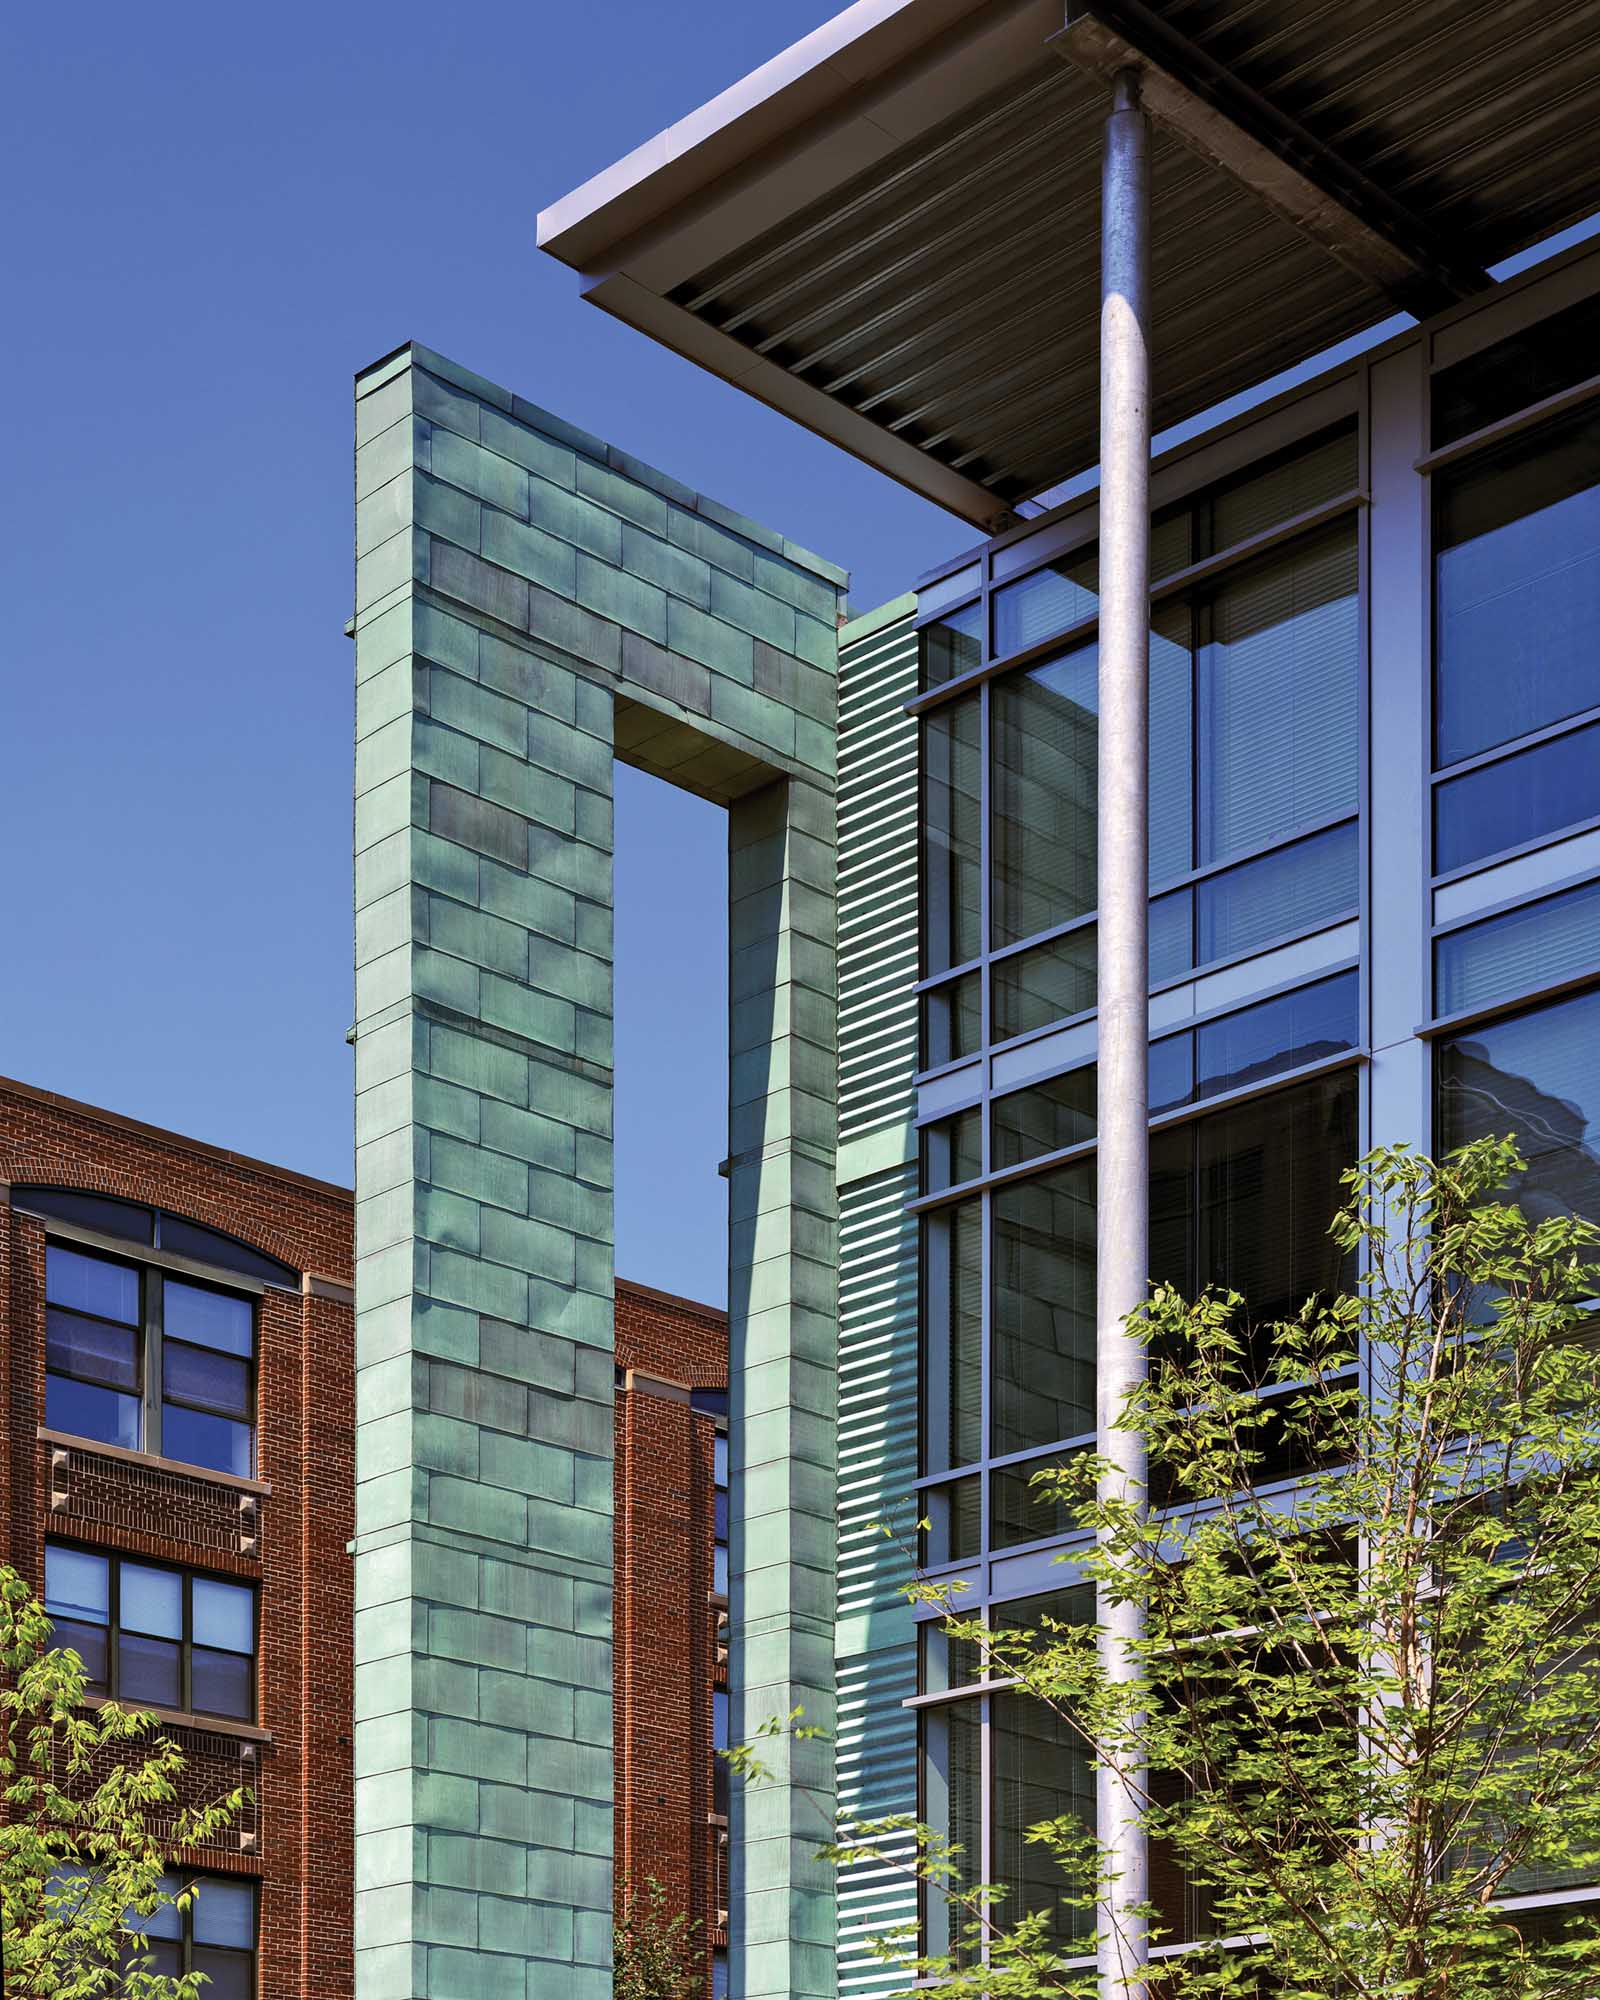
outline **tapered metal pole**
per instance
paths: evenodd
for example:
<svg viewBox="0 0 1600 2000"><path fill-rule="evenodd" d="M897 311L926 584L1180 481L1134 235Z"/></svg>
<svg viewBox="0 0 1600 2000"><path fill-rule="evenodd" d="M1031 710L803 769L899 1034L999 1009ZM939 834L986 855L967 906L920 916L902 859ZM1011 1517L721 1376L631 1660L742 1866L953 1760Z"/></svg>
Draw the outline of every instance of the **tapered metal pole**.
<svg viewBox="0 0 1600 2000"><path fill-rule="evenodd" d="M1142 1439L1114 1427L1129 1388L1144 1374L1144 1351L1125 1324L1146 1302L1148 1274L1148 746L1150 370L1148 338L1149 128L1135 71L1117 75L1104 136L1102 235L1099 643L1097 1413L1100 1452L1112 1463L1104 1490L1143 1497L1146 1467ZM1108 1883L1099 1914L1101 2000L1139 1993L1131 1977L1147 1958L1146 1926L1128 1912L1146 1899L1148 1875L1145 1841L1139 1824L1138 1774L1100 1771L1097 1783L1097 1826ZM1097 1607L1102 1662L1109 1675L1127 1679L1137 1670L1128 1646L1142 1633L1139 1607L1111 1603L1103 1596Z"/></svg>

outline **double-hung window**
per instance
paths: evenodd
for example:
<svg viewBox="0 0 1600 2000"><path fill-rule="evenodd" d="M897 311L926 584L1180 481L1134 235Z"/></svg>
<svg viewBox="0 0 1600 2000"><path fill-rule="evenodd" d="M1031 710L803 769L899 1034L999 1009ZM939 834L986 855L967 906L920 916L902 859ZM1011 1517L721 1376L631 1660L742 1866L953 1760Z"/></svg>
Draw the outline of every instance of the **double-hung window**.
<svg viewBox="0 0 1600 2000"><path fill-rule="evenodd" d="M197 1892L186 1910L170 1902L146 1918L130 1912L126 1927L144 1937L144 1949L132 1948L123 1956L128 1968L174 1980L195 1972L204 1975L207 2000L251 2000L256 1988L257 1914L258 1885L244 1879L162 1876L161 1890L174 1897L190 1882L198 1881Z"/></svg>
<svg viewBox="0 0 1600 2000"><path fill-rule="evenodd" d="M53 1430L130 1450L140 1450L245 1478L254 1472L256 1312L251 1298L146 1266L52 1242L46 1257L46 1424Z"/></svg>
<svg viewBox="0 0 1600 2000"><path fill-rule="evenodd" d="M256 1592L252 1587L223 1578L62 1544L47 1544L45 1607L53 1623L56 1645L76 1651L83 1660L89 1691L134 1706L253 1721L256 1713Z"/></svg>

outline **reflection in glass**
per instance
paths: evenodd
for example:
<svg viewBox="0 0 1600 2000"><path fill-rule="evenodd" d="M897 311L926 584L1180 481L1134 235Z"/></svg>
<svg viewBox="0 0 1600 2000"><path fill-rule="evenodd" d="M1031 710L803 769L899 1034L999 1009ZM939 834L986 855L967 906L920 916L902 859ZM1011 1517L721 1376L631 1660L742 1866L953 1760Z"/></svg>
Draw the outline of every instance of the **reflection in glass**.
<svg viewBox="0 0 1600 2000"><path fill-rule="evenodd" d="M1000 1550L1066 1535L1074 1525L1068 1513L1051 1494L1041 1492L1032 1485L1032 1475L1054 1461L1048 1458L1001 1469L991 1476L991 1546Z"/></svg>
<svg viewBox="0 0 1600 2000"><path fill-rule="evenodd" d="M1152 1117L1188 1104L1194 1095L1194 1038L1191 1030L1152 1041L1150 1046L1148 1074L1148 1109Z"/></svg>
<svg viewBox="0 0 1600 2000"><path fill-rule="evenodd" d="M1098 613L1098 558L1095 550L1070 554L995 592L993 602L995 657L1000 658L1043 642Z"/></svg>
<svg viewBox="0 0 1600 2000"><path fill-rule="evenodd" d="M1589 992L1486 1026L1474 1028L1438 1045L1436 1062L1438 1143L1445 1151L1484 1136L1515 1136L1528 1164L1509 1190L1531 1220L1572 1213L1600 1222L1600 992Z"/></svg>
<svg viewBox="0 0 1600 2000"><path fill-rule="evenodd" d="M983 607L980 601L969 604L922 628L919 635L922 671L921 686L926 689L941 685L981 664Z"/></svg>
<svg viewBox="0 0 1600 2000"><path fill-rule="evenodd" d="M1193 935L1194 891L1185 888L1154 899L1149 904L1148 925L1149 977L1152 990L1192 970L1194 963Z"/></svg>
<svg viewBox="0 0 1600 2000"><path fill-rule="evenodd" d="M46 1297L50 1303L124 1324L139 1323L139 1275L135 1268L87 1255L51 1243L46 1248Z"/></svg>
<svg viewBox="0 0 1600 2000"><path fill-rule="evenodd" d="M977 698L969 698L934 712L923 724L924 809L924 889L926 913L926 971L931 974L973 959L981 948L981 887L980 712Z"/></svg>
<svg viewBox="0 0 1600 2000"><path fill-rule="evenodd" d="M243 1298L183 1283L170 1277L164 1283L163 1322L165 1335L208 1346L221 1352L248 1359L253 1355L254 1312L251 1303Z"/></svg>
<svg viewBox="0 0 1600 2000"><path fill-rule="evenodd" d="M923 1058L925 1067L933 1069L975 1053L981 1045L982 973L975 971L928 991L922 997Z"/></svg>
<svg viewBox="0 0 1600 2000"><path fill-rule="evenodd" d="M1096 1005L1097 935L1094 924L1078 928L1046 944L996 961L992 969L993 1038L998 1043L1092 1009Z"/></svg>
<svg viewBox="0 0 1600 2000"><path fill-rule="evenodd" d="M1096 1127L1096 1071L1088 1065L994 1100L991 1109L993 1167L998 1170L1093 1139Z"/></svg>
<svg viewBox="0 0 1600 2000"><path fill-rule="evenodd" d="M1291 450L1266 466L1258 466L1217 487L1200 506L1209 515L1206 544L1209 551L1223 550L1357 488L1359 481L1358 435L1353 421Z"/></svg>
<svg viewBox="0 0 1600 2000"><path fill-rule="evenodd" d="M1354 970L1300 988L1201 1026L1197 1031L1197 1094L1202 1097L1242 1087L1251 1082L1355 1048L1358 1040L1359 978Z"/></svg>
<svg viewBox="0 0 1600 2000"><path fill-rule="evenodd" d="M1034 669L1008 676L992 685L991 710L993 785L993 946L998 949L1089 913L1096 903L1097 647L1088 646Z"/></svg>
<svg viewBox="0 0 1600 2000"><path fill-rule="evenodd" d="M993 1194L992 1454L998 1457L1086 1433L1094 1427L1095 1263L1094 1162L1090 1160L1001 1188Z"/></svg>
<svg viewBox="0 0 1600 2000"><path fill-rule="evenodd" d="M1283 937L1306 933L1357 913L1359 893L1359 851L1356 822L1352 821L1202 880L1195 886L1199 965L1243 954Z"/></svg>
<svg viewBox="0 0 1600 2000"><path fill-rule="evenodd" d="M1450 780L1435 788L1435 870L1444 873L1521 844L1550 836L1600 813L1600 724L1591 724Z"/></svg>
<svg viewBox="0 0 1600 2000"><path fill-rule="evenodd" d="M1435 943L1435 1006L1443 1016L1560 982L1600 965L1600 884L1586 884L1440 936Z"/></svg>
<svg viewBox="0 0 1600 2000"><path fill-rule="evenodd" d="M1285 838L1301 827L1356 809L1359 640L1357 540L1353 523L1342 523L1230 578L1199 608L1197 823L1201 866Z"/></svg>
<svg viewBox="0 0 1600 2000"><path fill-rule="evenodd" d="M1435 480L1435 715L1437 763L1446 765L1590 708L1600 699L1592 640L1600 615L1600 416L1591 416L1520 437Z"/></svg>
<svg viewBox="0 0 1600 2000"><path fill-rule="evenodd" d="M1593 371L1596 343L1600 338L1600 295L1581 301L1433 375L1430 446L1435 450L1585 379Z"/></svg>
<svg viewBox="0 0 1600 2000"><path fill-rule="evenodd" d="M922 1193L937 1192L978 1176L982 1170L982 1110L975 1106L921 1129Z"/></svg>
<svg viewBox="0 0 1600 2000"><path fill-rule="evenodd" d="M924 1383L925 1469L934 1473L972 1463L982 1456L982 1199L970 1199L930 1214L925 1225L925 1296L928 1325L928 1354L945 1356L942 1369Z"/></svg>
<svg viewBox="0 0 1600 2000"><path fill-rule="evenodd" d="M1072 1891L1049 1847L1026 1839L1028 1829L1073 1813L1092 1826L1094 1813L1094 1778L1083 1739L1065 1718L1033 1694L1005 1690L993 1696L993 1879L1006 1885L1008 1893L996 1909L997 1922L1008 1928L1027 1914L1046 1913L1048 1938L1060 1946L1088 1936L1094 1927L1092 1913L1065 1900Z"/></svg>

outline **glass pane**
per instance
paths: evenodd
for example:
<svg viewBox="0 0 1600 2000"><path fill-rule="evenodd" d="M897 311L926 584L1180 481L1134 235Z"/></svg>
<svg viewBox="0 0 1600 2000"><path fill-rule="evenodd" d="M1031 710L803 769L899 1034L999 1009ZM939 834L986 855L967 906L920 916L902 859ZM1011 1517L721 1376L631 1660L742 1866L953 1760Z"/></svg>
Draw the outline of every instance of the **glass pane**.
<svg viewBox="0 0 1600 2000"><path fill-rule="evenodd" d="M981 799L980 718L978 698L970 697L926 717L923 727L923 759L925 804L924 887L927 928L925 962L929 975L977 957L981 944Z"/></svg>
<svg viewBox="0 0 1600 2000"><path fill-rule="evenodd" d="M252 1714L252 1661L232 1652L213 1651L196 1645L191 1654L191 1704L194 1712L220 1715L240 1719L249 1719Z"/></svg>
<svg viewBox="0 0 1600 2000"><path fill-rule="evenodd" d="M1094 1428L1095 1207L1094 1162L1088 1161L1000 1189L993 1195L992 1453L997 1457L1082 1434Z"/></svg>
<svg viewBox="0 0 1600 2000"><path fill-rule="evenodd" d="M49 1543L45 1558L45 1608L53 1617L57 1615L104 1623L110 1619L110 1567L108 1558L84 1551Z"/></svg>
<svg viewBox="0 0 1600 2000"><path fill-rule="evenodd" d="M1284 838L1300 828L1356 807L1359 640L1357 543L1354 525L1343 523L1221 585L1204 608L1198 674L1199 736L1197 816L1201 865Z"/></svg>
<svg viewBox="0 0 1600 2000"><path fill-rule="evenodd" d="M1053 1497L1042 1494L1031 1485L1032 1475L1046 1464L1058 1461L1040 1460L1004 1469L991 1476L991 1545L998 1550L1065 1535L1074 1525L1067 1511Z"/></svg>
<svg viewBox="0 0 1600 2000"><path fill-rule="evenodd" d="M1517 845L1557 834L1572 825L1600 814L1600 724L1593 724L1437 786L1435 793L1435 869L1443 873Z"/></svg>
<svg viewBox="0 0 1600 2000"><path fill-rule="evenodd" d="M1093 1826L1095 1785L1087 1751L1069 1723L1034 1697L1009 1690L993 1696L993 1878L1009 1891L994 1913L1001 1926L1010 1927L1027 1914L1042 1912L1048 1916L1047 1937L1060 1946L1088 1936L1093 1928L1092 1911L1074 1908L1064 1900L1071 1889L1050 1849L1025 1838L1030 1828L1074 1813Z"/></svg>
<svg viewBox="0 0 1600 2000"><path fill-rule="evenodd" d="M1451 1014L1582 974L1600 962L1600 884L1588 884L1439 937L1435 945L1437 1012Z"/></svg>
<svg viewBox="0 0 1600 2000"><path fill-rule="evenodd" d="M118 1647L118 1699L132 1705L148 1704L173 1709L181 1707L180 1647L175 1643L125 1632L120 1637Z"/></svg>
<svg viewBox="0 0 1600 2000"><path fill-rule="evenodd" d="M119 1622L123 1629L179 1640L183 1630L183 1577L175 1571L155 1569L125 1561L120 1566Z"/></svg>
<svg viewBox="0 0 1600 2000"><path fill-rule="evenodd" d="M993 1031L997 1043L1091 1010L1096 1005L1097 933L1093 924L1074 930L1052 942L995 962L992 973Z"/></svg>
<svg viewBox="0 0 1600 2000"><path fill-rule="evenodd" d="M924 1193L936 1192L976 1177L982 1172L982 1113L979 1107L973 1107L921 1130L922 1188Z"/></svg>
<svg viewBox="0 0 1600 2000"><path fill-rule="evenodd" d="M726 1486L715 1488L714 1499L714 1535L718 1543L726 1544L729 1539L729 1494Z"/></svg>
<svg viewBox="0 0 1600 2000"><path fill-rule="evenodd" d="M123 1955L124 1967L143 1974L175 1979L182 1976L182 1943L151 1936L143 1950L131 1946Z"/></svg>
<svg viewBox="0 0 1600 2000"><path fill-rule="evenodd" d="M203 1413L175 1404L164 1404L162 1416L162 1455L169 1459L245 1478L253 1476L253 1428L248 1424Z"/></svg>
<svg viewBox="0 0 1600 2000"><path fill-rule="evenodd" d="M149 1936L181 1941L184 1920L183 1913L169 1900L139 1922ZM179 1876L165 1873L160 1879L160 1891L169 1898L179 1894L183 1885Z"/></svg>
<svg viewBox="0 0 1600 2000"><path fill-rule="evenodd" d="M1193 936L1193 890L1183 889L1152 900L1149 907L1149 976L1152 989L1191 971L1194 963Z"/></svg>
<svg viewBox="0 0 1600 2000"><path fill-rule="evenodd" d="M967 1560L980 1553L981 1519L981 1480L975 1475L954 1480L949 1485L923 1490L920 1504L929 1526L921 1537L924 1564L935 1566Z"/></svg>
<svg viewBox="0 0 1600 2000"><path fill-rule="evenodd" d="M1252 1081L1354 1048L1358 1040L1359 987L1354 970L1239 1011L1197 1029L1198 1094L1202 1097L1238 1088Z"/></svg>
<svg viewBox="0 0 1600 2000"><path fill-rule="evenodd" d="M1600 670L1592 639L1600 614L1600 415L1528 435L1435 480L1436 611L1435 615L1436 759L1443 766L1600 704Z"/></svg>
<svg viewBox="0 0 1600 2000"><path fill-rule="evenodd" d="M220 1414L247 1420L250 1414L250 1371L247 1363L207 1348L194 1346L168 1338L163 1342L162 1357L164 1394Z"/></svg>
<svg viewBox="0 0 1600 2000"><path fill-rule="evenodd" d="M1181 602L1158 607L1151 623L1149 686L1149 879L1152 884L1187 873L1193 865L1193 615L1190 605Z"/></svg>
<svg viewBox="0 0 1600 2000"><path fill-rule="evenodd" d="M139 1273L130 1267L51 1244L47 1246L47 1299L54 1304L133 1325L139 1324Z"/></svg>
<svg viewBox="0 0 1600 2000"><path fill-rule="evenodd" d="M729 1597L729 1551L726 1544L719 1543L714 1546L714 1566L713 1589L715 1594L724 1598Z"/></svg>
<svg viewBox="0 0 1600 2000"><path fill-rule="evenodd" d="M925 1066L931 1069L976 1053L981 1044L981 973L975 971L923 994L923 1045Z"/></svg>
<svg viewBox="0 0 1600 2000"><path fill-rule="evenodd" d="M1516 1135L1528 1164L1511 1192L1532 1220L1572 1212L1600 1222L1600 993L1587 993L1465 1033L1438 1045L1438 1146L1447 1151L1482 1136Z"/></svg>
<svg viewBox="0 0 1600 2000"><path fill-rule="evenodd" d="M132 1451L141 1449L141 1401L135 1396L52 1373L46 1376L46 1400L45 1419L47 1427L70 1435Z"/></svg>
<svg viewBox="0 0 1600 2000"><path fill-rule="evenodd" d="M254 1355L254 1312L251 1302L240 1297L186 1284L169 1277L163 1283L163 1332L248 1360Z"/></svg>
<svg viewBox="0 0 1600 2000"><path fill-rule="evenodd" d="M926 1218L929 1379L927 1383L926 1471L937 1472L971 1463L982 1455L981 1432L982 1248L982 1201L970 1199ZM932 1359L943 1347L942 1380L934 1378Z"/></svg>
<svg viewBox="0 0 1600 2000"><path fill-rule="evenodd" d="M1600 296L1583 300L1433 376L1431 445L1435 450L1587 378L1594 370L1594 354L1600 335Z"/></svg>
<svg viewBox="0 0 1600 2000"><path fill-rule="evenodd" d="M982 664L982 601L972 603L946 615L942 620L922 628L919 637L922 667L922 687L926 689L938 686Z"/></svg>
<svg viewBox="0 0 1600 2000"><path fill-rule="evenodd" d="M995 656L1000 658L1041 642L1097 614L1097 551L1071 554L997 591L993 599Z"/></svg>
<svg viewBox="0 0 1600 2000"><path fill-rule="evenodd" d="M991 1113L994 1166L998 1170L1091 1139L1096 1129L1096 1071L1091 1065L994 1100Z"/></svg>
<svg viewBox="0 0 1600 2000"><path fill-rule="evenodd" d="M931 1819L955 1851L952 1890L970 1892L984 1879L982 1840L982 1739L980 1703L970 1700L926 1712L922 1719L925 1783ZM930 1949L951 1954L959 1965L973 1964L978 1953L961 1938L967 1923L958 1906L951 1906L937 1885L928 1891L927 1906Z"/></svg>
<svg viewBox="0 0 1600 2000"><path fill-rule="evenodd" d="M253 2000L253 1960L250 1954L204 1948L196 1945L192 1954L192 1968L203 1975L207 1982L199 1989L210 2000Z"/></svg>
<svg viewBox="0 0 1600 2000"><path fill-rule="evenodd" d="M198 1644L250 1655L254 1650L254 1592L250 1588L199 1576L191 1580L193 1639Z"/></svg>
<svg viewBox="0 0 1600 2000"><path fill-rule="evenodd" d="M1194 1094L1194 1040L1192 1032L1187 1031L1154 1041L1150 1046L1148 1074L1148 1109L1152 1117L1183 1106L1190 1102Z"/></svg>
<svg viewBox="0 0 1600 2000"><path fill-rule="evenodd" d="M109 1387L135 1390L139 1387L138 1338L136 1330L78 1316L52 1307L47 1313L47 1366Z"/></svg>
<svg viewBox="0 0 1600 2000"><path fill-rule="evenodd" d="M235 1271L273 1285L299 1290L299 1274L286 1264L224 1234L162 1210L158 1218L158 1241L162 1247L221 1269Z"/></svg>
<svg viewBox="0 0 1600 2000"><path fill-rule="evenodd" d="M1244 953L1281 938L1310 932L1356 913L1359 894L1357 823L1350 822L1206 879L1196 885L1200 965Z"/></svg>
<svg viewBox="0 0 1600 2000"><path fill-rule="evenodd" d="M1090 913L1096 905L1097 714L1097 648L1091 645L1034 669L995 681L990 692L993 753L993 943L997 949Z"/></svg>
<svg viewBox="0 0 1600 2000"><path fill-rule="evenodd" d="M1358 438L1351 423L1295 449L1294 453L1215 489L1209 497L1210 519L1209 548L1219 552L1356 488L1359 483Z"/></svg>
<svg viewBox="0 0 1600 2000"><path fill-rule="evenodd" d="M1327 1232L1344 1194L1339 1176L1356 1161L1356 1078L1348 1072L1265 1097L1196 1121L1193 1128L1195 1148L1196 1286L1215 1285L1239 1291L1246 1303L1246 1320L1257 1325L1294 1316L1309 1296L1336 1292L1347 1278L1346 1260Z"/></svg>
<svg viewBox="0 0 1600 2000"><path fill-rule="evenodd" d="M32 1186L12 1185L12 1205L29 1213L75 1223L82 1227L147 1245L153 1241L153 1211L140 1205L72 1190Z"/></svg>
<svg viewBox="0 0 1600 2000"><path fill-rule="evenodd" d="M714 1437L714 1482L719 1487L726 1488L729 1480L729 1439L727 1433L719 1431Z"/></svg>
<svg viewBox="0 0 1600 2000"><path fill-rule="evenodd" d="M104 1694L109 1693L109 1631L106 1626L59 1618L53 1621L52 1645L54 1650L76 1652L82 1661L87 1691Z"/></svg>

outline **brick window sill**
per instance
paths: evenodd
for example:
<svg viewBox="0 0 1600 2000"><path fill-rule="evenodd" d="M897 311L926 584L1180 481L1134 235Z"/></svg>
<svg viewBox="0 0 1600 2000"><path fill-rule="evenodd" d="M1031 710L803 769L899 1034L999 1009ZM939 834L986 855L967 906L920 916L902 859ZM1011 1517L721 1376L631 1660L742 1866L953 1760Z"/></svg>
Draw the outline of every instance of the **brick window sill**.
<svg viewBox="0 0 1600 2000"><path fill-rule="evenodd" d="M274 1740L269 1730L234 1719L145 1705L118 1703L127 1710L148 1715L161 1724L228 1736L247 1742L270 1745ZM87 1694L83 1697L83 1706L97 1710L106 1707L110 1701L109 1697Z"/></svg>
<svg viewBox="0 0 1600 2000"><path fill-rule="evenodd" d="M233 1491L268 1497L272 1491L270 1483L225 1473L189 1463L95 1441L39 1425L36 1434L39 1441L83 1454L177 1476Z"/></svg>

